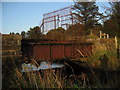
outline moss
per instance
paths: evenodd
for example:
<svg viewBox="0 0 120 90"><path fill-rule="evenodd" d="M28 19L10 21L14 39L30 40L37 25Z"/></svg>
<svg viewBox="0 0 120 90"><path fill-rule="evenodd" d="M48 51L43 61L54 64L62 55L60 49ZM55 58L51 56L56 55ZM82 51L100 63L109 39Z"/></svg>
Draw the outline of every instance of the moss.
<svg viewBox="0 0 120 90"><path fill-rule="evenodd" d="M89 35L88 34L87 39L93 39L98 38L98 36L94 35Z"/></svg>

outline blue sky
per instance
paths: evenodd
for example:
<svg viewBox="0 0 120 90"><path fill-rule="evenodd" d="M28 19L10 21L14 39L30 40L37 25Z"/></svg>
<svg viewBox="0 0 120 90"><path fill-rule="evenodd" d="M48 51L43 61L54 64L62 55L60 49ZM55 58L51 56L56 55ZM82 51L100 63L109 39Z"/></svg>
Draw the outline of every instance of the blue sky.
<svg viewBox="0 0 120 90"><path fill-rule="evenodd" d="M73 2L2 2L2 33L7 34L9 34L11 32L16 32L14 33L18 32L20 33L21 31L25 31L29 30L30 26L31 28L39 25L42 19L43 14L46 13L51 12L51 11L66 7L66 6L73 5ZM97 3L97 5L100 5L99 6L105 3ZM100 11L102 12L103 11L100 7Z"/></svg>
<svg viewBox="0 0 120 90"><path fill-rule="evenodd" d="M0 34L2 30L2 3L0 1Z"/></svg>

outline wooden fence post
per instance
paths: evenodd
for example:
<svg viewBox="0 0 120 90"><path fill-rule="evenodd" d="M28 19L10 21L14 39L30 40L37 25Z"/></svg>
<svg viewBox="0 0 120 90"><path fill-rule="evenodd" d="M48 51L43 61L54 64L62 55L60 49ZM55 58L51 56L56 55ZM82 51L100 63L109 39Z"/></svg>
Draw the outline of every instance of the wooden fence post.
<svg viewBox="0 0 120 90"><path fill-rule="evenodd" d="M102 32L100 30L100 38L102 38Z"/></svg>
<svg viewBox="0 0 120 90"><path fill-rule="evenodd" d="M107 38L109 38L109 34L107 34Z"/></svg>
<svg viewBox="0 0 120 90"><path fill-rule="evenodd" d="M118 45L117 41L117 37L115 35L115 45L116 49Z"/></svg>

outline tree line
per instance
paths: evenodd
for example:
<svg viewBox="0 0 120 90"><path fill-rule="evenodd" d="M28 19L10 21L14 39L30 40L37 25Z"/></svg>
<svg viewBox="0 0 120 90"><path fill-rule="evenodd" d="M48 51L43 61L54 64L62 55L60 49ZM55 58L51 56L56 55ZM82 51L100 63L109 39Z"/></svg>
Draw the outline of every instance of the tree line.
<svg viewBox="0 0 120 90"><path fill-rule="evenodd" d="M102 13L99 12L99 8L96 4L95 0L93 1L95 2L83 2L80 0L74 0L73 10L75 11L74 15L74 19L75 17L77 23L74 25L69 25L69 27L66 31L64 28L60 27L59 28L50 30L46 35L44 35L42 34L39 26L34 27L29 29L27 32L23 31L22 30L21 34L23 38L34 39L39 39L43 38L52 39L65 40L66 38L70 38L79 36L86 35L90 34L91 30L92 30L94 34L98 35L100 30L106 33L110 34L111 38L112 37L116 36L120 38L120 1L118 0L118 2L108 2L110 6L102 9L106 12ZM85 0L88 1L90 0Z"/></svg>

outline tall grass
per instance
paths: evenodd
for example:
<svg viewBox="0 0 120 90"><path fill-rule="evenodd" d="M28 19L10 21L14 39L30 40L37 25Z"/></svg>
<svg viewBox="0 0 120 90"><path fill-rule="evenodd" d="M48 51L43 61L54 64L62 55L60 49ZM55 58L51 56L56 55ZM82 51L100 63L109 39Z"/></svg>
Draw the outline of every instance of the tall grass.
<svg viewBox="0 0 120 90"><path fill-rule="evenodd" d="M21 68L18 68L15 63L14 64L12 60L12 62L7 69L9 69L10 71L7 70L5 74L3 72L3 88L7 88L8 85L8 88L18 88L22 90L24 88L38 88L36 89L43 88L41 89L48 88L83 88L90 88L95 87L99 88L110 87L119 87L120 80L119 75L119 74L115 72L111 73L109 73L106 71L99 72L100 75L96 75L98 74L92 69L94 67L92 66L99 68L101 67L101 63L99 59L100 59L101 55L106 54L109 59L108 64L109 71L110 70L114 70L114 71L119 69L119 62L116 57L116 53L115 49L107 49L109 50L99 52L99 51L94 52L91 56L87 57L86 63L87 63L90 68L92 74L92 78L87 75L87 73L82 73L78 75L76 75L75 76L74 71L71 66L70 66L66 63L64 64L68 65L71 69L73 73L73 75L71 75L68 77L62 74L60 70L56 71L55 69L51 69L36 71L29 71L28 73L27 69L25 73L21 72ZM40 67L38 63L33 59L32 60L32 64L36 66L36 67ZM14 66L13 70L12 68L11 70L8 68L12 66ZM95 82L93 85L89 82L93 81ZM83 54L78 50L81 55L85 58ZM101 80L103 77L103 81Z"/></svg>
<svg viewBox="0 0 120 90"><path fill-rule="evenodd" d="M101 67L102 61L101 63L101 58L103 55L107 55L106 56L108 59L106 66L107 68L105 69L111 70L115 70L116 71L120 70L120 62L117 57L117 49L115 47L111 48L108 47L106 50L96 50L92 53L90 53L90 57L89 55L85 60L90 66L90 67L97 68L103 68Z"/></svg>
<svg viewBox="0 0 120 90"><path fill-rule="evenodd" d="M26 68L26 72L22 73L20 68L14 67L14 70L13 68L10 74L6 73L6 74L3 78L4 82L3 83L3 88L19 88L21 90L24 88L33 88L37 89L42 88L40 89L49 88L83 88L87 87L88 77L84 76L84 74L81 74L77 76L75 75L73 69L72 72L73 70L73 75L71 75L68 77L62 74L61 71L61 70L50 69L38 71L30 71L28 72ZM36 65L40 65L34 60L33 59L32 64ZM69 66L68 63L67 65ZM72 70L72 67L71 68ZM7 85L4 85L5 84Z"/></svg>
<svg viewBox="0 0 120 90"><path fill-rule="evenodd" d="M25 73L24 71L24 73L19 70L20 69L15 68L14 77L12 81L12 83L11 81L13 87L22 89L23 88L63 88L64 86L64 78L62 78L62 75L58 72L53 69L44 70L40 71L29 71L28 73L27 68ZM35 59L33 63L32 61L32 64L36 65L36 63ZM38 63L37 65L39 65Z"/></svg>
<svg viewBox="0 0 120 90"><path fill-rule="evenodd" d="M114 88L118 87L116 88L120 87L119 85L120 81L120 76L119 78L120 72L119 73L120 68L120 64L118 58L117 60L116 48L109 49L109 48L106 50L99 51L95 50L97 51L93 53L84 60L87 64L90 69L92 74L94 78L93 81L94 79L96 83L97 84L94 84L95 87L106 88L106 87L109 88ZM100 61L100 57L104 55L106 55L108 59L108 61L106 65L102 67L101 66L102 62ZM92 69L92 68L101 69L97 72ZM78 52L81 53L79 54L83 56L84 59L85 57L81 52L79 49ZM89 79L90 80L93 80L91 79L90 78L89 76ZM106 67L108 68L103 68Z"/></svg>
<svg viewBox="0 0 120 90"><path fill-rule="evenodd" d="M62 79L59 75L59 78L57 75L59 74L54 74L56 73L52 70L50 70L42 72L42 75L39 71L33 72L28 72L25 74L20 73L18 70L16 70L15 77L14 81L16 82L13 82L13 87L14 85L17 89L18 87L21 88L63 88L64 84L63 86L64 79L63 81Z"/></svg>

